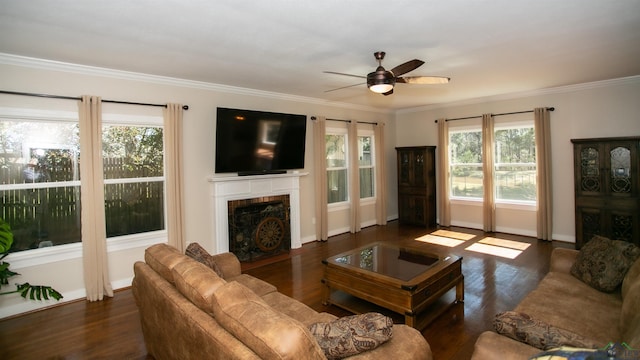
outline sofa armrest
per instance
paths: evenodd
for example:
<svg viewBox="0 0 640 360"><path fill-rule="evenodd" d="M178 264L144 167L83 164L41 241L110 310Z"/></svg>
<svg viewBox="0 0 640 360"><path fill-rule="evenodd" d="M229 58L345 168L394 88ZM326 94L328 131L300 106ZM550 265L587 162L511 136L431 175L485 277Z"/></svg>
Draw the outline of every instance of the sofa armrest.
<svg viewBox="0 0 640 360"><path fill-rule="evenodd" d="M231 252L226 253L212 255L212 258L222 273L224 278L227 279L241 275L241 265L237 257Z"/></svg>
<svg viewBox="0 0 640 360"><path fill-rule="evenodd" d="M570 273L571 267L575 262L579 252L578 250L562 248L554 248L551 255L550 264L550 272Z"/></svg>
<svg viewBox="0 0 640 360"><path fill-rule="evenodd" d="M478 338L474 346L474 351L471 360L493 360L497 359L506 360L518 360L527 359L541 352L541 350L510 338L491 331L484 331Z"/></svg>

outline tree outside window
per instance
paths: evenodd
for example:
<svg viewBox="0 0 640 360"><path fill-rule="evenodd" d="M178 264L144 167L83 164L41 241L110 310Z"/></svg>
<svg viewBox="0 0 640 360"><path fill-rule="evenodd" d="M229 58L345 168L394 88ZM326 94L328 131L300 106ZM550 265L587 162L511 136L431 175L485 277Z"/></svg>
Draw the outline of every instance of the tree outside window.
<svg viewBox="0 0 640 360"><path fill-rule="evenodd" d="M358 136L358 147L359 169L360 191L360 199L371 198L375 196L374 171L374 165L372 140L372 136Z"/></svg>
<svg viewBox="0 0 640 360"><path fill-rule="evenodd" d="M326 134L325 139L326 146L327 172L328 200L329 204L348 201L348 184L347 161L346 142L347 138L346 134Z"/></svg>
<svg viewBox="0 0 640 360"><path fill-rule="evenodd" d="M0 217L10 224L14 234L12 252L81 242L80 210L80 169L83 157L79 150L80 146L78 119L60 120L3 120L0 124ZM108 237L134 234L164 229L164 193L163 132L161 126L131 125L122 126L104 125L103 130L103 146L102 153L104 165L106 230Z"/></svg>
<svg viewBox="0 0 640 360"><path fill-rule="evenodd" d="M452 197L471 198L481 199L483 195L482 147L482 131L450 131L449 136L449 146L450 152L449 156L450 170L450 188Z"/></svg>

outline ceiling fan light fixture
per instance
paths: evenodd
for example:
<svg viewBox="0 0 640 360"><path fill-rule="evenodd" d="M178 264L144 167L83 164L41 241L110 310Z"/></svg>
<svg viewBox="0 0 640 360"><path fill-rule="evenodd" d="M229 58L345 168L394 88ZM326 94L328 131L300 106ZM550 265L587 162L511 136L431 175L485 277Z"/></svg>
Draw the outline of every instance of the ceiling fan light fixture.
<svg viewBox="0 0 640 360"><path fill-rule="evenodd" d="M378 69L378 70L367 75L367 85L369 89L373 92L382 94L388 92L392 90L395 84L396 80L395 76L389 71L382 70Z"/></svg>

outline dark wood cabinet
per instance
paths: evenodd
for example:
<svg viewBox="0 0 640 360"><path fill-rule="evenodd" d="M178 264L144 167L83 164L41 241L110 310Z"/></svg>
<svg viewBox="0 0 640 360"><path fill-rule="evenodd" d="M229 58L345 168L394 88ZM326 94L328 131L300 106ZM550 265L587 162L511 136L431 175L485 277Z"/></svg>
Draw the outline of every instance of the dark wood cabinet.
<svg viewBox="0 0 640 360"><path fill-rule="evenodd" d="M621 137L617 138L579 139L572 139L574 150L575 208L576 246L578 250L595 235L605 236L611 239L627 241L640 245L640 199L639 194L640 180L640 137Z"/></svg>
<svg viewBox="0 0 640 360"><path fill-rule="evenodd" d="M422 146L418 147L400 147L396 148L397 152L398 194L398 201L399 221L403 224L412 224L430 227L436 227L436 197L435 174L435 146Z"/></svg>

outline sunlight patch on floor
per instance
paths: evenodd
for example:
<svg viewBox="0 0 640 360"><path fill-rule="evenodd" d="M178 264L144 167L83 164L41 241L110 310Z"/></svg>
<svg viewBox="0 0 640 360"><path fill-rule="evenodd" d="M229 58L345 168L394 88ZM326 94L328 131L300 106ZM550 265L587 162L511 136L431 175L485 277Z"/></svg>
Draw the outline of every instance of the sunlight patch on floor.
<svg viewBox="0 0 640 360"><path fill-rule="evenodd" d="M466 248L466 250L477 252L490 255L513 259L520 255L524 250L530 246L530 244L516 242L508 240L492 238L487 237L473 244Z"/></svg>
<svg viewBox="0 0 640 360"><path fill-rule="evenodd" d="M476 235L466 233L447 230L440 229L432 232L432 233L424 235L415 239L415 240L432 244L440 245L450 247L455 247L462 244L466 241L471 239L475 237Z"/></svg>
<svg viewBox="0 0 640 360"><path fill-rule="evenodd" d="M525 251L531 244L515 241L490 237L486 237L479 241L479 243L490 245Z"/></svg>
<svg viewBox="0 0 640 360"><path fill-rule="evenodd" d="M450 247L454 247L463 243L465 241L446 237L436 236L429 234L416 238L415 240L432 244L440 245Z"/></svg>
<svg viewBox="0 0 640 360"><path fill-rule="evenodd" d="M435 231L431 233L431 235L440 236L456 239L466 241L471 239L475 237L477 235L466 233L453 231L440 229Z"/></svg>

